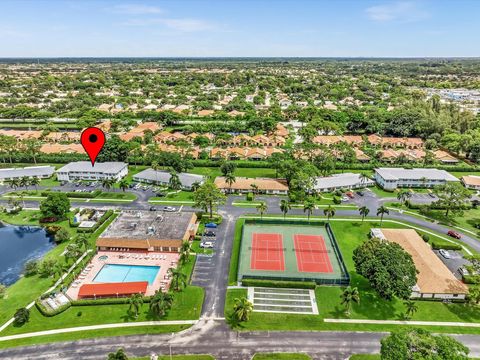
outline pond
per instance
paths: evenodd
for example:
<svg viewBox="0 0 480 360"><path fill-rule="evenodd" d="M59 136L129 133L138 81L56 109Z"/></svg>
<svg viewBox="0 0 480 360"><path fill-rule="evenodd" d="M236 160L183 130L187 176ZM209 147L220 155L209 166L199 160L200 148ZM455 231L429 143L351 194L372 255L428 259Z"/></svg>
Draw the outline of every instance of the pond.
<svg viewBox="0 0 480 360"><path fill-rule="evenodd" d="M48 236L43 228L34 226L13 226L0 223L0 284L10 285L17 281L21 275L26 262L33 259L39 259L55 246L52 238Z"/></svg>

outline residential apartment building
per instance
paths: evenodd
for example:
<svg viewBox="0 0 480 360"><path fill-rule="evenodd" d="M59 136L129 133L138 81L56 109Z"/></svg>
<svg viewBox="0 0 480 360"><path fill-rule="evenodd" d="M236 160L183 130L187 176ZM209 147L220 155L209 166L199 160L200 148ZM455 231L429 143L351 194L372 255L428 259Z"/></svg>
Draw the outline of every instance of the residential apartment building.
<svg viewBox="0 0 480 360"><path fill-rule="evenodd" d="M59 181L89 180L114 179L116 182L128 174L128 164L123 162L108 162L102 163L96 162L94 166L88 161L80 161L78 162L72 162L57 170L57 177Z"/></svg>
<svg viewBox="0 0 480 360"><path fill-rule="evenodd" d="M361 174L349 173L343 173L341 174L335 174L331 176L327 177L318 177L315 182L314 189L319 192L327 192L339 190L341 189L346 190L356 189L374 185L375 183L372 179L364 178Z"/></svg>
<svg viewBox="0 0 480 360"><path fill-rule="evenodd" d="M408 169L400 168L377 168L375 171L374 177L377 183L384 189L391 190L402 187L432 187L445 184L448 182L457 182L460 180L444 170L421 168Z"/></svg>
<svg viewBox="0 0 480 360"><path fill-rule="evenodd" d="M33 178L35 177L41 179L48 178L52 176L56 169L52 166L33 166L35 167L15 168L0 169L0 182L8 181L15 179L19 179L23 177Z"/></svg>
<svg viewBox="0 0 480 360"><path fill-rule="evenodd" d="M166 171L157 171L149 168L133 176L133 181L138 182L168 186L170 182L171 174ZM177 173L178 177L180 181L182 189L191 190L194 184L200 185L204 183L205 179L203 176L195 174L185 173Z"/></svg>

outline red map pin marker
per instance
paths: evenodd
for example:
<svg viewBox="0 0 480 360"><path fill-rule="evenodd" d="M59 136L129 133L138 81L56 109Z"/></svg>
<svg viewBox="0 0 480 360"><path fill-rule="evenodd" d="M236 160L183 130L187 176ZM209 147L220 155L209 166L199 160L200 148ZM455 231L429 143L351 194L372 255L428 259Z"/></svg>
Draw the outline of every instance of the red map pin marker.
<svg viewBox="0 0 480 360"><path fill-rule="evenodd" d="M82 132L81 137L81 143L83 147L89 156L93 167L95 162L98 155L102 149L105 143L105 136L104 132L100 129L95 127L89 127Z"/></svg>

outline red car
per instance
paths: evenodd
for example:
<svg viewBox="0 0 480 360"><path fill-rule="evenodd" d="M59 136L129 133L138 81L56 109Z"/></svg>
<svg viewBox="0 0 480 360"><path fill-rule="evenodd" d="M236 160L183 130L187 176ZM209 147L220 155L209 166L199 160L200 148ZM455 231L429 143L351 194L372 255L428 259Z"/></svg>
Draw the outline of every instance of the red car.
<svg viewBox="0 0 480 360"><path fill-rule="evenodd" d="M350 192L346 192L345 195L352 199L354 198L354 194L353 193L349 191Z"/></svg>
<svg viewBox="0 0 480 360"><path fill-rule="evenodd" d="M451 230L447 232L447 236L448 235L454 238L459 239L461 238L461 235L458 233L452 230Z"/></svg>

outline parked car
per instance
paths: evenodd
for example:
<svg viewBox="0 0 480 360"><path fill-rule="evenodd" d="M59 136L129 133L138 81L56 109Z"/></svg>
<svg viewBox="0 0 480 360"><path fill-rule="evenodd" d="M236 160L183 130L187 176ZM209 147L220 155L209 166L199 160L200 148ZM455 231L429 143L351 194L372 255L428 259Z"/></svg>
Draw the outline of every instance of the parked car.
<svg viewBox="0 0 480 360"><path fill-rule="evenodd" d="M206 241L208 242L204 242L200 244L200 247L203 248L213 248L214 246L212 242Z"/></svg>
<svg viewBox="0 0 480 360"><path fill-rule="evenodd" d="M458 267L458 272L463 276L468 276L470 274L468 270L464 267L460 267L459 269Z"/></svg>
<svg viewBox="0 0 480 360"><path fill-rule="evenodd" d="M439 253L446 259L451 259L452 257L450 253L447 250L441 249L440 248Z"/></svg>
<svg viewBox="0 0 480 360"><path fill-rule="evenodd" d="M349 198L345 196L344 197L343 196L341 200L344 202L349 200Z"/></svg>
<svg viewBox="0 0 480 360"><path fill-rule="evenodd" d="M354 193L350 191L348 192L346 192L345 195L351 199L355 198L354 197Z"/></svg>
<svg viewBox="0 0 480 360"><path fill-rule="evenodd" d="M213 223L207 223L205 226L205 228L217 228L217 224Z"/></svg>
<svg viewBox="0 0 480 360"><path fill-rule="evenodd" d="M204 234L204 236L210 237L214 237L217 235L212 231L205 231Z"/></svg>
<svg viewBox="0 0 480 360"><path fill-rule="evenodd" d="M457 239L460 239L461 237L462 236L458 233L452 230L451 230L447 232L447 235Z"/></svg>
<svg viewBox="0 0 480 360"><path fill-rule="evenodd" d="M151 211L156 211L156 207L152 206L148 209Z"/></svg>
<svg viewBox="0 0 480 360"><path fill-rule="evenodd" d="M158 197L164 197L167 195L165 193L161 192L157 192L156 195Z"/></svg>
<svg viewBox="0 0 480 360"><path fill-rule="evenodd" d="M360 196L364 196L364 192L362 191L357 191L356 194Z"/></svg>
<svg viewBox="0 0 480 360"><path fill-rule="evenodd" d="M163 211L170 212L175 212L176 210L176 208L168 206L165 206L163 209Z"/></svg>

